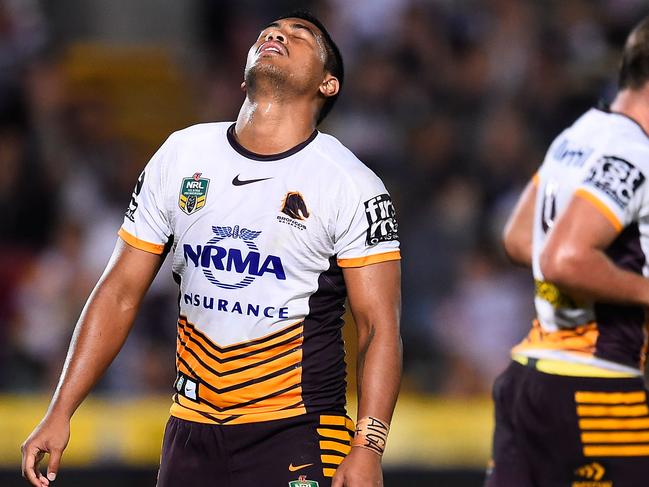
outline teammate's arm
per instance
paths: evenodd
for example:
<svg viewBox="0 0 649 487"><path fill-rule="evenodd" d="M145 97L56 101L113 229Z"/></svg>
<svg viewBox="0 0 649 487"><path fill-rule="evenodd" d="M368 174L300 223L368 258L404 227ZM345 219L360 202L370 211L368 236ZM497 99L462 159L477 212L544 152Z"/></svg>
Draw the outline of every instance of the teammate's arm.
<svg viewBox="0 0 649 487"><path fill-rule="evenodd" d="M503 244L506 254L513 263L531 268L532 262L532 250L533 228L534 210L537 188L533 179L526 186L508 220L505 226L503 234Z"/></svg>
<svg viewBox="0 0 649 487"><path fill-rule="evenodd" d="M138 308L145 293L156 274L162 262L161 256L135 249L118 239L114 252L103 274L84 307L75 329L60 380L45 417L22 445L22 474L33 486L40 487L49 485L49 481L55 479L62 453L68 443L70 431L70 419L77 408L112 361L122 346L130 330ZM50 453L46 478L39 470L38 465L45 453Z"/></svg>
<svg viewBox="0 0 649 487"><path fill-rule="evenodd" d="M649 306L649 280L638 274L625 270L618 266L605 254L605 249L618 237L618 231L609 220L590 202L579 196L574 196L566 210L554 224L540 258L540 265L544 278L576 296L593 300L608 301L645 306Z"/></svg>
<svg viewBox="0 0 649 487"><path fill-rule="evenodd" d="M400 264L397 260L355 268L347 268L343 270L349 301L357 328L359 352L357 370L358 394L358 419L369 417L375 418L388 425L391 420L397 397L400 383L402 363L402 346L399 328L400 316ZM353 487L382 486L381 456L370 449L359 447L353 447L351 452L338 468L333 480L332 487Z"/></svg>

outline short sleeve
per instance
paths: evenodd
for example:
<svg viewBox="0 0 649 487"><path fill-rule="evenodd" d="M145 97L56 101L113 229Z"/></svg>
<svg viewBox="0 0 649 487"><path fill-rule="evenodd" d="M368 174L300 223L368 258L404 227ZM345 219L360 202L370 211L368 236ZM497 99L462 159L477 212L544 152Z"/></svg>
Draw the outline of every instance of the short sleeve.
<svg viewBox="0 0 649 487"><path fill-rule="evenodd" d="M398 228L395 209L390 196L382 183L374 174L370 173L347 190L346 195L341 197L342 207L339 212L336 227L334 247L339 267L359 267L381 262L400 259Z"/></svg>
<svg viewBox="0 0 649 487"><path fill-rule="evenodd" d="M172 234L168 213L165 207L165 195L164 174L167 161L173 157L170 137L154 155L140 175L134 189L121 227L118 234L126 243L138 249L156 254L162 254Z"/></svg>
<svg viewBox="0 0 649 487"><path fill-rule="evenodd" d="M637 219L639 210L645 193L646 177L642 170L636 165L629 161L617 156L602 156L590 166L584 179L576 191L576 195L590 201L611 223L617 231L628 225Z"/></svg>

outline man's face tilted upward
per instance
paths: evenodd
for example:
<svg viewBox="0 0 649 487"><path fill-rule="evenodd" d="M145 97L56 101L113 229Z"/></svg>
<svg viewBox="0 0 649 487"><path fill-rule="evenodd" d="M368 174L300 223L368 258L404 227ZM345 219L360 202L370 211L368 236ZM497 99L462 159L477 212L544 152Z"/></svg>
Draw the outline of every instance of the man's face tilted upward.
<svg viewBox="0 0 649 487"><path fill-rule="evenodd" d="M284 94L300 94L317 93L327 74L325 67L327 53L320 30L310 22L299 18L287 18L273 22L262 31L257 40L251 47L248 54L245 72L245 82L248 90L255 90L260 87L260 83L270 83L273 88Z"/></svg>

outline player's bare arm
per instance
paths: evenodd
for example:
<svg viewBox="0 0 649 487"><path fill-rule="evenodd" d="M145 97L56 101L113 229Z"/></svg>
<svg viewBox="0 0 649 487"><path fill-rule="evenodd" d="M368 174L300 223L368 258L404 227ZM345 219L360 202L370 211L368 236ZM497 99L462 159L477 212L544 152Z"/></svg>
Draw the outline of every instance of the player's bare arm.
<svg viewBox="0 0 649 487"><path fill-rule="evenodd" d="M627 271L617 265L606 255L605 250L615 239L619 233L610 220L605 216L589 201L578 195L573 197L565 212L555 223L542 253L540 263L543 274L547 280L574 294L587 299L649 306L649 280L639 274Z"/></svg>
<svg viewBox="0 0 649 487"><path fill-rule="evenodd" d="M536 198L536 185L532 179L526 186L508 220L505 226L503 234L503 244L506 254L513 263L530 268L532 264L532 250L534 207Z"/></svg>
<svg viewBox="0 0 649 487"><path fill-rule="evenodd" d="M357 373L358 391L358 418L359 422L364 418L375 418L386 425L390 424L397 397L400 383L402 360L402 347L399 329L400 313L400 264L397 260L361 267L344 269L344 276L351 308L357 328L359 352ZM382 486L381 457L380 452L360 446L354 446L351 452L339 467L333 479L332 487L353 487Z"/></svg>
<svg viewBox="0 0 649 487"><path fill-rule="evenodd" d="M130 330L142 298L156 274L162 261L160 256L133 248L119 238L112 256L102 276L89 298L76 326L60 380L45 417L22 445L22 475L35 487L46 486L55 479L63 451L67 445L70 433L70 419L79 405L110 364L121 348ZM39 463L47 452L49 455L46 477L39 471Z"/></svg>

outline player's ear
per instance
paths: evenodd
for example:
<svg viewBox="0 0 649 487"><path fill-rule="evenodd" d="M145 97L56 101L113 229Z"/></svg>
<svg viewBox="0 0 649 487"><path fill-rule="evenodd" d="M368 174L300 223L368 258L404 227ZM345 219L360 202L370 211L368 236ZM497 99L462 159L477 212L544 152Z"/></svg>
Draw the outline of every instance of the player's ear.
<svg viewBox="0 0 649 487"><path fill-rule="evenodd" d="M325 97L331 97L336 95L339 91L340 87L338 79L334 76L328 73L322 82L319 88L320 93Z"/></svg>
<svg viewBox="0 0 649 487"><path fill-rule="evenodd" d="M245 81L243 81L240 86L241 90L245 93L247 90Z"/></svg>

